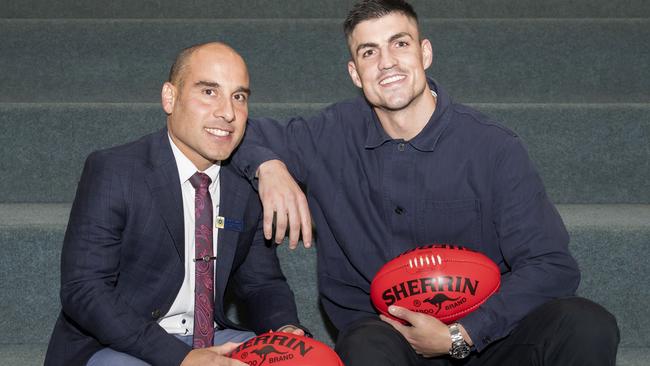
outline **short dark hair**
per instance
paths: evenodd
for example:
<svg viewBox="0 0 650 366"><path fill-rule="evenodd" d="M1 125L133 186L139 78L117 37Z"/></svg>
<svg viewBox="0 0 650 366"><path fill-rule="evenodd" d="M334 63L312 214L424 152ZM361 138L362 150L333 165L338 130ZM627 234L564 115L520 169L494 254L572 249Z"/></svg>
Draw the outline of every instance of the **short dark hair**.
<svg viewBox="0 0 650 366"><path fill-rule="evenodd" d="M203 46L204 46L211 42L207 42L190 46L180 51L170 69L168 79L167 81L171 83L179 88L182 88L183 82L183 72L187 65L190 57L194 52Z"/></svg>
<svg viewBox="0 0 650 366"><path fill-rule="evenodd" d="M393 12L399 12L413 19L418 23L417 15L412 6L404 0L362 0L353 6L343 24L344 32L347 40L358 24L366 20L380 18Z"/></svg>

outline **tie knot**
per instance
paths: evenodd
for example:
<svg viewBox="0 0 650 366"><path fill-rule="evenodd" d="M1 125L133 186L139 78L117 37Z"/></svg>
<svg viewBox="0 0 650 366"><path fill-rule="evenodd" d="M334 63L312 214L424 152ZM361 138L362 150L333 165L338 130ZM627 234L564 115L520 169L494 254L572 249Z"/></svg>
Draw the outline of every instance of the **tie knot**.
<svg viewBox="0 0 650 366"><path fill-rule="evenodd" d="M192 176L190 178L190 182L195 189L203 188L206 189L210 185L211 181L210 177L206 174L201 172L197 172Z"/></svg>

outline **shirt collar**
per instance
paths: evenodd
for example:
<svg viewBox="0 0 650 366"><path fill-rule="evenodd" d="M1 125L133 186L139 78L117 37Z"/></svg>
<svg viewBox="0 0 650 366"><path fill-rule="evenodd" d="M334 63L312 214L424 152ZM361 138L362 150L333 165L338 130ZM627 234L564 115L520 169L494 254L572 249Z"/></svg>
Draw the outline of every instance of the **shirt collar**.
<svg viewBox="0 0 650 366"><path fill-rule="evenodd" d="M168 134L168 136L178 170L180 182L182 184L189 180L191 176L195 174L198 170L196 166L192 163L190 159L185 156L176 145ZM208 175L213 183L215 182L219 174L220 168L219 162L216 164L214 164L204 171L202 172Z"/></svg>
<svg viewBox="0 0 650 366"><path fill-rule="evenodd" d="M447 111L448 107L451 103L451 99L444 89L438 85L434 80L427 78L428 82L429 88L437 94L436 109L428 122L419 134L407 142L419 151L432 151L434 150L438 140L448 125L450 120ZM374 110L371 107L371 118L368 120L367 133L365 148L372 149L380 146L389 141L393 140L384 130Z"/></svg>
<svg viewBox="0 0 650 366"><path fill-rule="evenodd" d="M371 117L367 121L367 134L365 146L366 149L373 149L378 147L389 141L393 139L386 133L381 124L376 113L372 107L370 107L370 113ZM368 102L364 100L365 103L368 104Z"/></svg>

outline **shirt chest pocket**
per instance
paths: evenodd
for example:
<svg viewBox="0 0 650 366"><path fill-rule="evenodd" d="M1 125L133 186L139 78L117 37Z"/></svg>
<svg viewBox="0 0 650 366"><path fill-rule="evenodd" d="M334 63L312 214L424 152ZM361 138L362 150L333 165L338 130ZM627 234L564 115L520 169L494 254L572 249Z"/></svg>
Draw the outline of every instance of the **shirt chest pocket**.
<svg viewBox="0 0 650 366"><path fill-rule="evenodd" d="M454 244L474 248L478 248L481 241L481 208L480 201L475 199L470 199L466 200L445 201L427 200L422 200L418 206L416 235L417 234L419 244L440 243Z"/></svg>

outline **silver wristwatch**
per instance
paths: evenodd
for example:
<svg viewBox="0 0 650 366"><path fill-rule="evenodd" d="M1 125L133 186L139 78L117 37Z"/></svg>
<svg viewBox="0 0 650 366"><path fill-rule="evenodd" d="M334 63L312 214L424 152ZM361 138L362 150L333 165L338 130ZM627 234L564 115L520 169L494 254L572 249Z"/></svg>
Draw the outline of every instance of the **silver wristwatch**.
<svg viewBox="0 0 650 366"><path fill-rule="evenodd" d="M467 357L470 353L470 347L464 339L461 333L458 322L453 324L449 325L449 329L451 337L452 344L449 352L450 356L456 359L462 359Z"/></svg>

